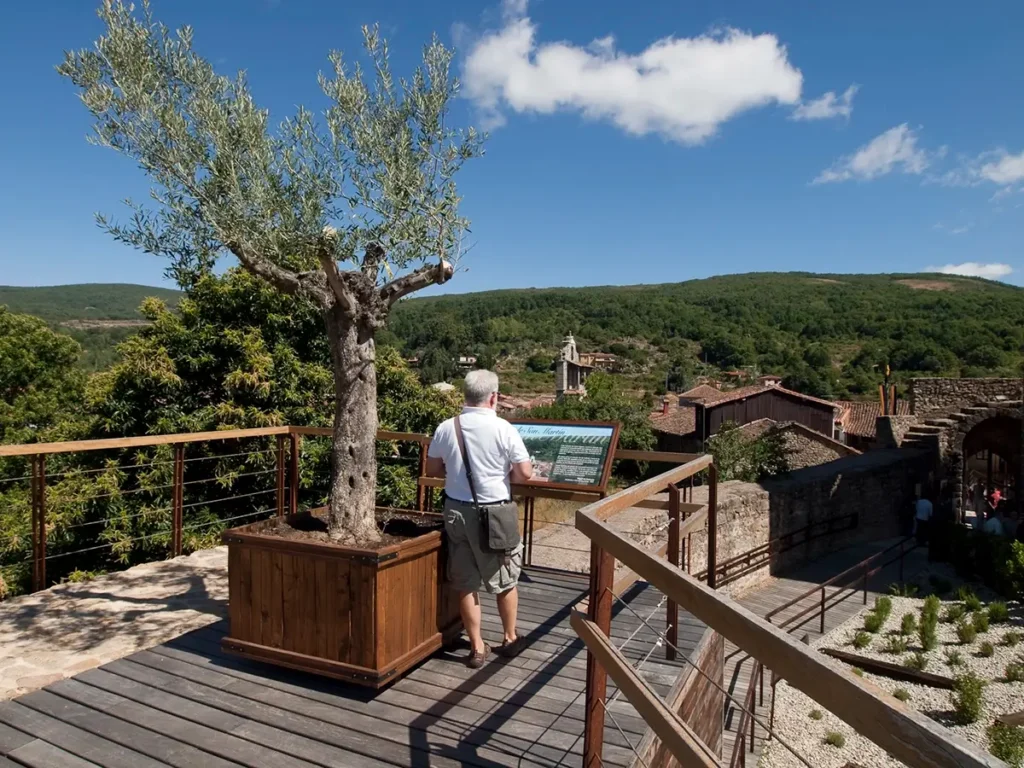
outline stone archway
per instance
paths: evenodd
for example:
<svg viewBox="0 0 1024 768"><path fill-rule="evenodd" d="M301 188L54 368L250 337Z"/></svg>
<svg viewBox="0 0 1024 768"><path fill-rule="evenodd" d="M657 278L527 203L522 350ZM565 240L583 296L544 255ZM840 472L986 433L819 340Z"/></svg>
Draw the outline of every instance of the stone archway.
<svg viewBox="0 0 1024 768"><path fill-rule="evenodd" d="M1019 517L1021 509L1021 491L1024 474L1022 463L1022 445L1024 441L1024 423L1021 416L1021 404L1017 402L1004 403L992 403L964 408L952 417L954 425L949 428L944 437L950 478L953 485L952 500L954 519L963 522L968 500L967 496L972 473L983 475L977 480L987 486L993 486L993 456L1000 459L1000 484L1012 487L1012 508ZM978 461L983 463L979 474Z"/></svg>

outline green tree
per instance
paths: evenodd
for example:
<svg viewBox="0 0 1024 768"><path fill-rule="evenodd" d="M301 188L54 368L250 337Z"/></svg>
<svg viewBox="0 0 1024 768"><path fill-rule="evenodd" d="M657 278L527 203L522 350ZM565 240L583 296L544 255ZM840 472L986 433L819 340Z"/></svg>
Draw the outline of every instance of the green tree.
<svg viewBox="0 0 1024 768"><path fill-rule="evenodd" d="M309 303L323 316L331 355L335 405L329 521L333 539L369 542L380 538L375 522L377 398L375 334L400 299L430 285L446 282L452 276L468 221L460 216L454 178L464 161L482 153L481 137L472 129L457 131L448 124L448 111L459 85L450 75L451 53L436 38L424 48L423 63L409 80L395 80L389 65L387 46L375 28L363 28L374 79L365 84L361 69L347 70L340 53L331 53L332 72L318 79L328 103L321 121L303 107L275 131L268 127L268 112L257 107L244 77L223 78L193 48L193 30L186 26L174 34L154 20L147 1L139 14L120 0L105 0L98 11L106 31L93 48L68 53L57 71L80 89L82 101L96 119L94 141L129 156L145 170L155 186L156 209L136 205L128 226L100 221L117 240L170 259L170 273L186 288L211 271L219 255L232 254L244 268L279 291Z"/></svg>
<svg viewBox="0 0 1024 768"><path fill-rule="evenodd" d="M753 439L746 436L738 425L732 422L726 422L708 442L708 450L714 457L720 480L740 480L750 482L756 481L772 475L783 474L789 470L786 445L782 434L776 430L769 430Z"/></svg>
<svg viewBox="0 0 1024 768"><path fill-rule="evenodd" d="M537 373L544 373L550 371L552 367L552 358L546 354L538 352L530 356L526 363L527 370Z"/></svg>

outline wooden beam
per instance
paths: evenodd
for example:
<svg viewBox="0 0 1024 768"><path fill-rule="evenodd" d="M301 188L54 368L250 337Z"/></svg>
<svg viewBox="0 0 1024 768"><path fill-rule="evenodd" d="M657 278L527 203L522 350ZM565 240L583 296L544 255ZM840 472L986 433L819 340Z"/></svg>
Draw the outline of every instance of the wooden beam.
<svg viewBox="0 0 1024 768"><path fill-rule="evenodd" d="M659 510L669 511L669 504L668 499L652 498L642 500L635 503L632 508ZM681 513L685 515L690 515L705 509L706 505L686 502L680 502L679 508Z"/></svg>
<svg viewBox="0 0 1024 768"><path fill-rule="evenodd" d="M680 539L692 533L703 526L708 517L708 508L703 505L685 504L681 503L680 507L682 511L689 507L697 507L697 509L688 511L688 517L681 522L679 535Z"/></svg>
<svg viewBox="0 0 1024 768"><path fill-rule="evenodd" d="M121 438L0 446L0 457L5 457L64 453L170 445L196 442L263 437L288 434L292 427L282 426L262 428L175 434Z"/></svg>
<svg viewBox="0 0 1024 768"><path fill-rule="evenodd" d="M841 650L824 648L819 651L824 654L876 674L896 679L948 690L953 689L953 680L948 677L916 670L901 665L851 653Z"/></svg>
<svg viewBox="0 0 1024 768"><path fill-rule="evenodd" d="M590 505L585 509L596 518L603 518L633 506L666 489L670 485L692 476L712 465L713 457L710 455L704 455L692 461L630 487Z"/></svg>
<svg viewBox="0 0 1024 768"><path fill-rule="evenodd" d="M636 672L628 661L599 629L596 624L577 612L572 612L571 625L588 649L599 661L629 702L681 765L710 768L721 768L722 764L707 745L657 696Z"/></svg>
<svg viewBox="0 0 1024 768"><path fill-rule="evenodd" d="M617 449L614 454L613 460L628 460L680 464L684 464L699 458L701 454L672 452L650 451L623 449Z"/></svg>
<svg viewBox="0 0 1024 768"><path fill-rule="evenodd" d="M612 591L615 596L619 597L623 594L634 584L642 578L637 573L627 568L619 579L612 587ZM657 557L664 557L668 550L668 543L667 542L651 554Z"/></svg>
<svg viewBox="0 0 1024 768"><path fill-rule="evenodd" d="M858 732L913 768L994 768L1005 765L981 749L952 734L933 720L901 704L889 695L851 674L834 669L822 661L815 652L745 608L697 581L681 570L658 558L592 517L593 510L604 502L599 502L577 511L576 527L598 545L691 613L846 722Z"/></svg>
<svg viewBox="0 0 1024 768"><path fill-rule="evenodd" d="M997 716L996 720L1005 725L1012 726L1024 726L1024 711L1021 711L1013 713L1007 713Z"/></svg>

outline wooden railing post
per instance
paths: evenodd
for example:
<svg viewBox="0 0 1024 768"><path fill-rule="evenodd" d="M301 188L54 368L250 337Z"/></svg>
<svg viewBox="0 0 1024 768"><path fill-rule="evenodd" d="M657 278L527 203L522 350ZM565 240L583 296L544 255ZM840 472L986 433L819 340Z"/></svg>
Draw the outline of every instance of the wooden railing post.
<svg viewBox="0 0 1024 768"><path fill-rule="evenodd" d="M680 545L679 537L680 523L680 500L681 490L674 484L670 484L668 488L669 519L667 553L669 562L674 566L679 567ZM667 641L665 651L666 659L672 662L676 657L676 647L678 643L678 626L679 612L677 603L670 599L667 602L666 629L666 637Z"/></svg>
<svg viewBox="0 0 1024 768"><path fill-rule="evenodd" d="M716 466L712 463L708 468L708 515L707 519L708 529L707 554L707 586L713 589L716 588L717 578L717 503L718 475Z"/></svg>
<svg viewBox="0 0 1024 768"><path fill-rule="evenodd" d="M46 585L46 505L45 501L46 491L45 456L39 455L31 457L31 519L33 554L32 585L33 591L38 591L44 589Z"/></svg>
<svg viewBox="0 0 1024 768"><path fill-rule="evenodd" d="M277 442L276 467L277 472L276 479L277 484L276 489L277 515L279 518L284 516L285 506L286 467L285 450L285 435L277 435Z"/></svg>
<svg viewBox="0 0 1024 768"><path fill-rule="evenodd" d="M179 443L174 446L172 501L172 557L177 557L182 554L183 544L183 502L184 488L183 484L184 470L184 443Z"/></svg>
<svg viewBox="0 0 1024 768"><path fill-rule="evenodd" d="M419 442L419 456L418 475L416 509L421 512L426 511L425 496L428 489L421 483L426 476L427 448L426 443Z"/></svg>
<svg viewBox="0 0 1024 768"><path fill-rule="evenodd" d="M299 476L300 454L301 439L299 435L293 433L289 435L290 440L289 471L289 488L290 492L289 505L289 515L296 515L298 511L299 489Z"/></svg>
<svg viewBox="0 0 1024 768"><path fill-rule="evenodd" d="M824 635L825 631L826 601L826 589L823 585L821 589L820 612L820 634Z"/></svg>
<svg viewBox="0 0 1024 768"><path fill-rule="evenodd" d="M593 653L587 650L584 749L583 768L602 768L605 704L607 689L607 673ZM592 542L591 549L590 589L588 613L590 619L606 637L610 634L610 629L614 572L614 557Z"/></svg>

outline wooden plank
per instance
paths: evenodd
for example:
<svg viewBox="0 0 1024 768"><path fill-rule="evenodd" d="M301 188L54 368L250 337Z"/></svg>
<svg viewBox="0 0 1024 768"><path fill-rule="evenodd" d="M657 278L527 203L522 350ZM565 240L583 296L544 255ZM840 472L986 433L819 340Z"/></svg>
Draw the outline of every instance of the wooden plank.
<svg viewBox="0 0 1024 768"><path fill-rule="evenodd" d="M995 719L1002 723L1009 726L1024 726L1024 711L1017 712L1001 714Z"/></svg>
<svg viewBox="0 0 1024 768"><path fill-rule="evenodd" d="M687 724L666 706L664 702L647 687L630 664L609 641L595 622L589 620L582 614L574 612L571 617L571 625L585 643L589 651L597 657L605 671L612 677L628 699L681 765L711 768L721 768L721 764L711 749L700 740Z"/></svg>
<svg viewBox="0 0 1024 768"><path fill-rule="evenodd" d="M0 457L5 457L93 451L191 443L200 442L263 437L288 434L291 428L287 426L248 429L159 435L151 436L45 443L0 446Z"/></svg>
<svg viewBox="0 0 1024 768"><path fill-rule="evenodd" d="M0 757L0 766L27 766L31 768L99 768L97 764L83 759L44 741L34 740L28 744L10 753L10 757L18 763Z"/></svg>
<svg viewBox="0 0 1024 768"><path fill-rule="evenodd" d="M0 754L6 754L34 740L35 737L0 723Z"/></svg>
<svg viewBox="0 0 1024 768"><path fill-rule="evenodd" d="M60 721L14 701L10 701L0 705L0 721L19 730L32 734L38 738L88 761L95 762L107 768L160 768L166 765L140 753L98 737L88 732Z"/></svg>
<svg viewBox="0 0 1024 768"><path fill-rule="evenodd" d="M700 458L700 454L673 452L651 451L624 449L618 448L614 454L614 460L628 460L654 462L680 464L684 464L694 460Z"/></svg>
<svg viewBox="0 0 1024 768"><path fill-rule="evenodd" d="M979 748L952 734L929 718L900 704L889 695L855 676L833 669L818 658L815 652L738 604L662 560L652 558L646 550L590 516L594 505L577 511L576 526L594 542L611 553L712 628L758 658L768 667L853 727L856 731L912 767L939 766L951 768L965 766L993 768L1002 764Z"/></svg>
<svg viewBox="0 0 1024 768"><path fill-rule="evenodd" d="M73 725L98 737L146 755L169 765L184 768L199 765L212 768L237 768L237 762L223 759L206 751L137 725L134 720L130 722L54 694L45 689L18 698L18 703L69 725Z"/></svg>
<svg viewBox="0 0 1024 768"><path fill-rule="evenodd" d="M892 678L937 688L952 690L954 682L952 678L916 670L897 664L835 649L823 648L820 651L824 654L860 668L866 671Z"/></svg>
<svg viewBox="0 0 1024 768"><path fill-rule="evenodd" d="M714 457L706 455L677 467L653 478L648 479L606 498L596 501L585 508L588 514L599 518L605 517L628 508L662 491L669 485L694 475L712 465Z"/></svg>

